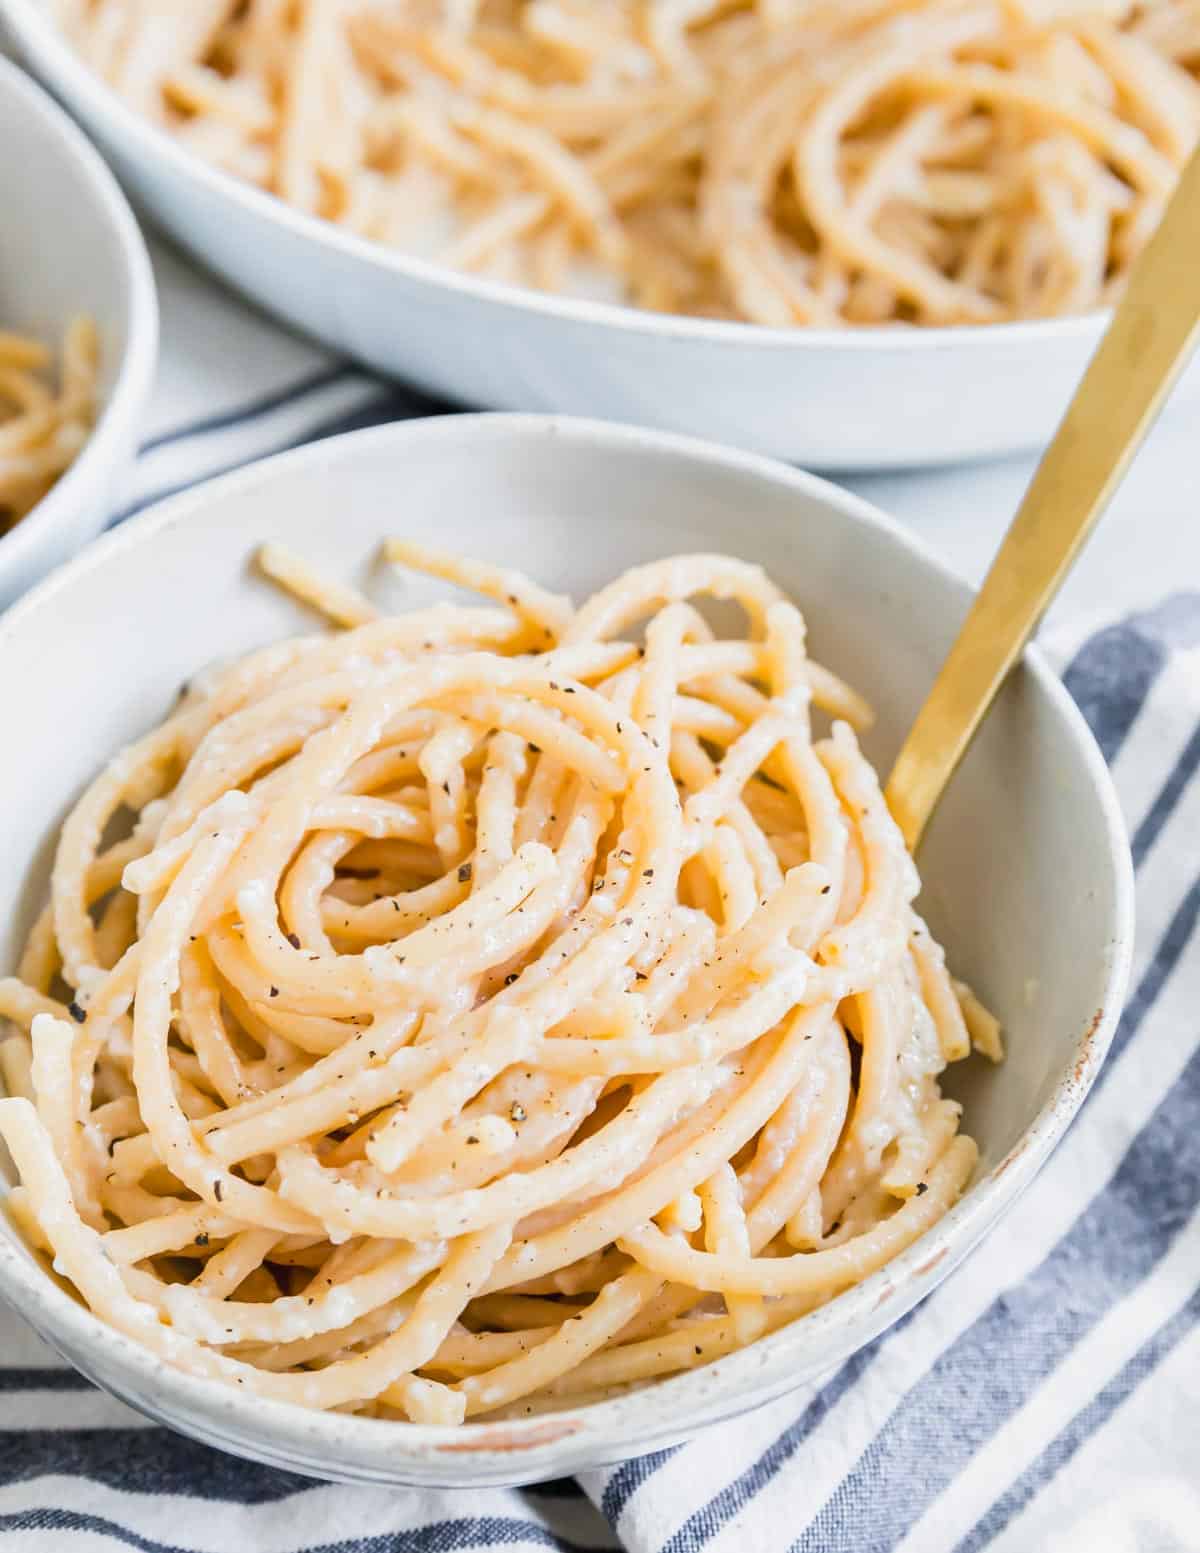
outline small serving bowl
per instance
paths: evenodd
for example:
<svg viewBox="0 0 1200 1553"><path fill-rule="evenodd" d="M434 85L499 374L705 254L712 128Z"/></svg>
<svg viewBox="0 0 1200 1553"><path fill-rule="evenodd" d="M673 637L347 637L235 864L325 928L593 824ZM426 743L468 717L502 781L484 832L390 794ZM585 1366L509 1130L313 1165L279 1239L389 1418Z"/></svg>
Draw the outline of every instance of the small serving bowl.
<svg viewBox="0 0 1200 1553"><path fill-rule="evenodd" d="M43 583L0 622L0 725L23 730L0 770L0 798L23 822L0 828L0 972L10 968L45 891L53 838L64 814L104 758L165 715L183 679L204 664L313 627L313 619L247 564L260 542L280 538L334 575L378 588L369 564L386 534L428 535L464 554L521 565L545 585L582 596L627 567L680 551L723 550L763 564L805 610L814 654L869 695L879 715L866 750L885 770L966 610L971 593L893 522L863 502L812 476L750 456L657 433L566 419L485 416L416 421L362 432L285 454L175 498L124 525ZM1035 650L1008 683L940 808L922 851L923 909L962 974L1005 1022L1009 1057L997 1069L975 1058L950 1083L982 1152L975 1180L956 1208L905 1253L821 1310L708 1367L602 1402L524 1420L435 1428L305 1411L176 1372L80 1307L12 1234L0 1234L0 1291L79 1370L147 1414L215 1446L314 1476L384 1484L471 1485L531 1482L643 1453L758 1405L821 1374L893 1322L945 1276L1019 1195L1069 1125L1100 1065L1118 1016L1131 950L1133 873L1109 774L1079 711ZM438 584L389 577L383 601L399 609L426 602Z"/></svg>
<svg viewBox="0 0 1200 1553"><path fill-rule="evenodd" d="M161 226L204 263L270 311L337 350L465 406L597 416L708 437L817 469L879 469L948 463L1028 449L1049 439L1106 325L1102 313L969 327L780 328L657 313L523 289L464 274L381 245L299 211L207 163L128 106L73 50L44 0L0 0L0 17L22 55L101 146L124 182ZM1200 362L1175 397L1200 391Z"/></svg>
<svg viewBox="0 0 1200 1553"><path fill-rule="evenodd" d="M81 313L95 319L100 339L100 410L93 432L77 458L41 502L0 539L0 608L102 530L111 511L111 500L135 453L139 421L152 384L157 349L158 313L152 270L139 228L114 178L92 146L53 101L15 65L0 59L0 329L26 333L46 343L57 357L68 322Z"/></svg>

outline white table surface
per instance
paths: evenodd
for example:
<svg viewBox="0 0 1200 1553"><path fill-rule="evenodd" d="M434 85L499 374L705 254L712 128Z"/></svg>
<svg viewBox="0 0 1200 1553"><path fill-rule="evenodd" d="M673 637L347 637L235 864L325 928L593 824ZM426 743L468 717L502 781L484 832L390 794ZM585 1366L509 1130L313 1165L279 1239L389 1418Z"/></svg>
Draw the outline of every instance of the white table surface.
<svg viewBox="0 0 1200 1553"><path fill-rule="evenodd" d="M1200 581L1200 477L1196 466L1200 449L1200 404L1194 401L1167 412L1155 428L1048 617L1098 613L1110 616L1157 602L1166 595ZM917 529L951 566L973 582L980 581L1036 465L1033 455L935 471L858 476L842 482Z"/></svg>

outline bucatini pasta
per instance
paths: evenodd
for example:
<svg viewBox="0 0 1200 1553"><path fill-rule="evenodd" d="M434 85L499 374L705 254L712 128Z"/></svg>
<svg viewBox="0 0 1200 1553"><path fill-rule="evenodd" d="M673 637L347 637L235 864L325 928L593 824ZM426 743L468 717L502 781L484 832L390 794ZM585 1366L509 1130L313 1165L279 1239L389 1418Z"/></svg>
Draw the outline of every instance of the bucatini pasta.
<svg viewBox="0 0 1200 1553"><path fill-rule="evenodd" d="M57 393L50 383L51 352L42 342L24 335L0 332L0 536L36 506L75 459L90 434L95 415L99 341L93 322L83 317L70 324L64 340Z"/></svg>
<svg viewBox="0 0 1200 1553"><path fill-rule="evenodd" d="M680 556L630 571L577 608L517 573L392 540L386 558L485 596L390 617L276 545L260 553L262 569L343 629L267 647L188 686L168 720L110 761L63 824L47 903L14 976L0 980L0 1012L15 1028L1 1049L0 1131L20 1171L11 1215L97 1315L186 1371L301 1404L433 1423L550 1409L710 1362L826 1302L911 1244L956 1201L977 1157L937 1076L974 1045L999 1060L999 1028L946 963L913 907L918 877L851 728L871 718L860 696L806 657L804 620L758 568L716 555ZM740 605L745 634L718 640L694 599ZM812 708L834 719L829 736L813 739Z"/></svg>
<svg viewBox="0 0 1200 1553"><path fill-rule="evenodd" d="M86 58L137 108L207 160L357 234L494 279L630 302L646 308L783 325L979 323L1082 311L1108 302L1152 229L1200 127L1200 4L1191 0L533 0L83 0L54 0L66 31Z"/></svg>

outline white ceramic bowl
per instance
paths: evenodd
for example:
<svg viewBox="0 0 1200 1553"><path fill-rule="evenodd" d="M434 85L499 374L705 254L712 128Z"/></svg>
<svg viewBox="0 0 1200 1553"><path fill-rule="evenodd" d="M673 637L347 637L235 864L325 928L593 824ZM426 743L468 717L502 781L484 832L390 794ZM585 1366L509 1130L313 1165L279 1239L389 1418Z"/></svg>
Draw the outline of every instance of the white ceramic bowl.
<svg viewBox="0 0 1200 1553"><path fill-rule="evenodd" d="M0 13L28 61L102 146L126 184L180 243L263 306L340 351L465 406L600 416L709 437L820 469L867 469L951 462L1026 448L1048 440L1103 329L1100 315L1012 325L923 330L787 330L675 317L564 299L471 278L385 249L309 217L207 165L130 110L74 55L46 14L45 0L0 0ZM1189 381L1200 388L1200 366Z"/></svg>
<svg viewBox="0 0 1200 1553"><path fill-rule="evenodd" d="M157 308L150 264L136 221L109 170L81 133L35 83L9 62L0 58L0 328L31 333L57 349L69 320L79 312L92 316L98 325L101 349L101 415L81 455L37 507L0 540L0 607L101 531L110 513L110 498L133 457L139 420L152 383L157 347Z"/></svg>
<svg viewBox="0 0 1200 1553"><path fill-rule="evenodd" d="M581 595L632 564L686 549L725 549L763 563L806 610L814 653L871 695L880 715L868 752L885 763L914 713L967 605L969 593L885 516L815 477L755 458L660 434L572 420L489 416L443 418L365 431L283 455L166 502L115 531L33 592L0 623L0 725L23 730L0 769L0 804L23 821L0 829L0 972L10 967L43 892L56 824L103 757L165 715L181 681L203 664L313 624L246 564L255 545L278 536L343 577L397 530L493 560L518 561L545 584ZM999 1069L971 1061L952 1081L983 1154L976 1182L952 1212L903 1256L817 1313L707 1368L610 1401L533 1420L438 1429L308 1412L177 1373L91 1316L50 1281L22 1246L0 1234L0 1289L75 1366L140 1409L212 1444L312 1475L385 1483L466 1484L527 1482L638 1454L756 1405L826 1371L911 1307L958 1262L1030 1179L1071 1120L1100 1064L1118 1015L1131 947L1130 857L1107 773L1082 717L1035 652L1005 690L937 815L923 851L924 908L962 973L1006 1022L1010 1057ZM437 584L393 583L398 608L424 601Z"/></svg>

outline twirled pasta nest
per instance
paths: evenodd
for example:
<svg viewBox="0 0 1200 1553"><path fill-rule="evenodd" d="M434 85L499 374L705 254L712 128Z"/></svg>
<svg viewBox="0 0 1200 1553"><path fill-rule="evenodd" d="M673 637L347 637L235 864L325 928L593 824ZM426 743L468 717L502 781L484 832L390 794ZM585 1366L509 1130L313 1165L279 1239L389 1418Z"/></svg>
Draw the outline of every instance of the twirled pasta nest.
<svg viewBox="0 0 1200 1553"><path fill-rule="evenodd" d="M943 1215L968 1181L977 1154L937 1076L975 1044L1000 1057L997 1025L960 983L912 908L918 876L849 724L870 720L862 699L806 657L803 619L757 568L719 556L684 556L634 569L576 609L516 573L393 542L389 557L492 598L381 618L364 598L270 547L263 567L344 629L270 646L190 686L167 721L109 762L63 826L51 889L16 976L0 982L0 1012L23 1028L0 1049L9 1090L0 1125L23 1178L9 1200L15 1217L98 1315L184 1369L298 1403L437 1423L553 1407L705 1363L813 1309L883 1264ZM741 605L746 635L717 640L694 598ZM833 715L832 734L813 742L812 707Z"/></svg>

